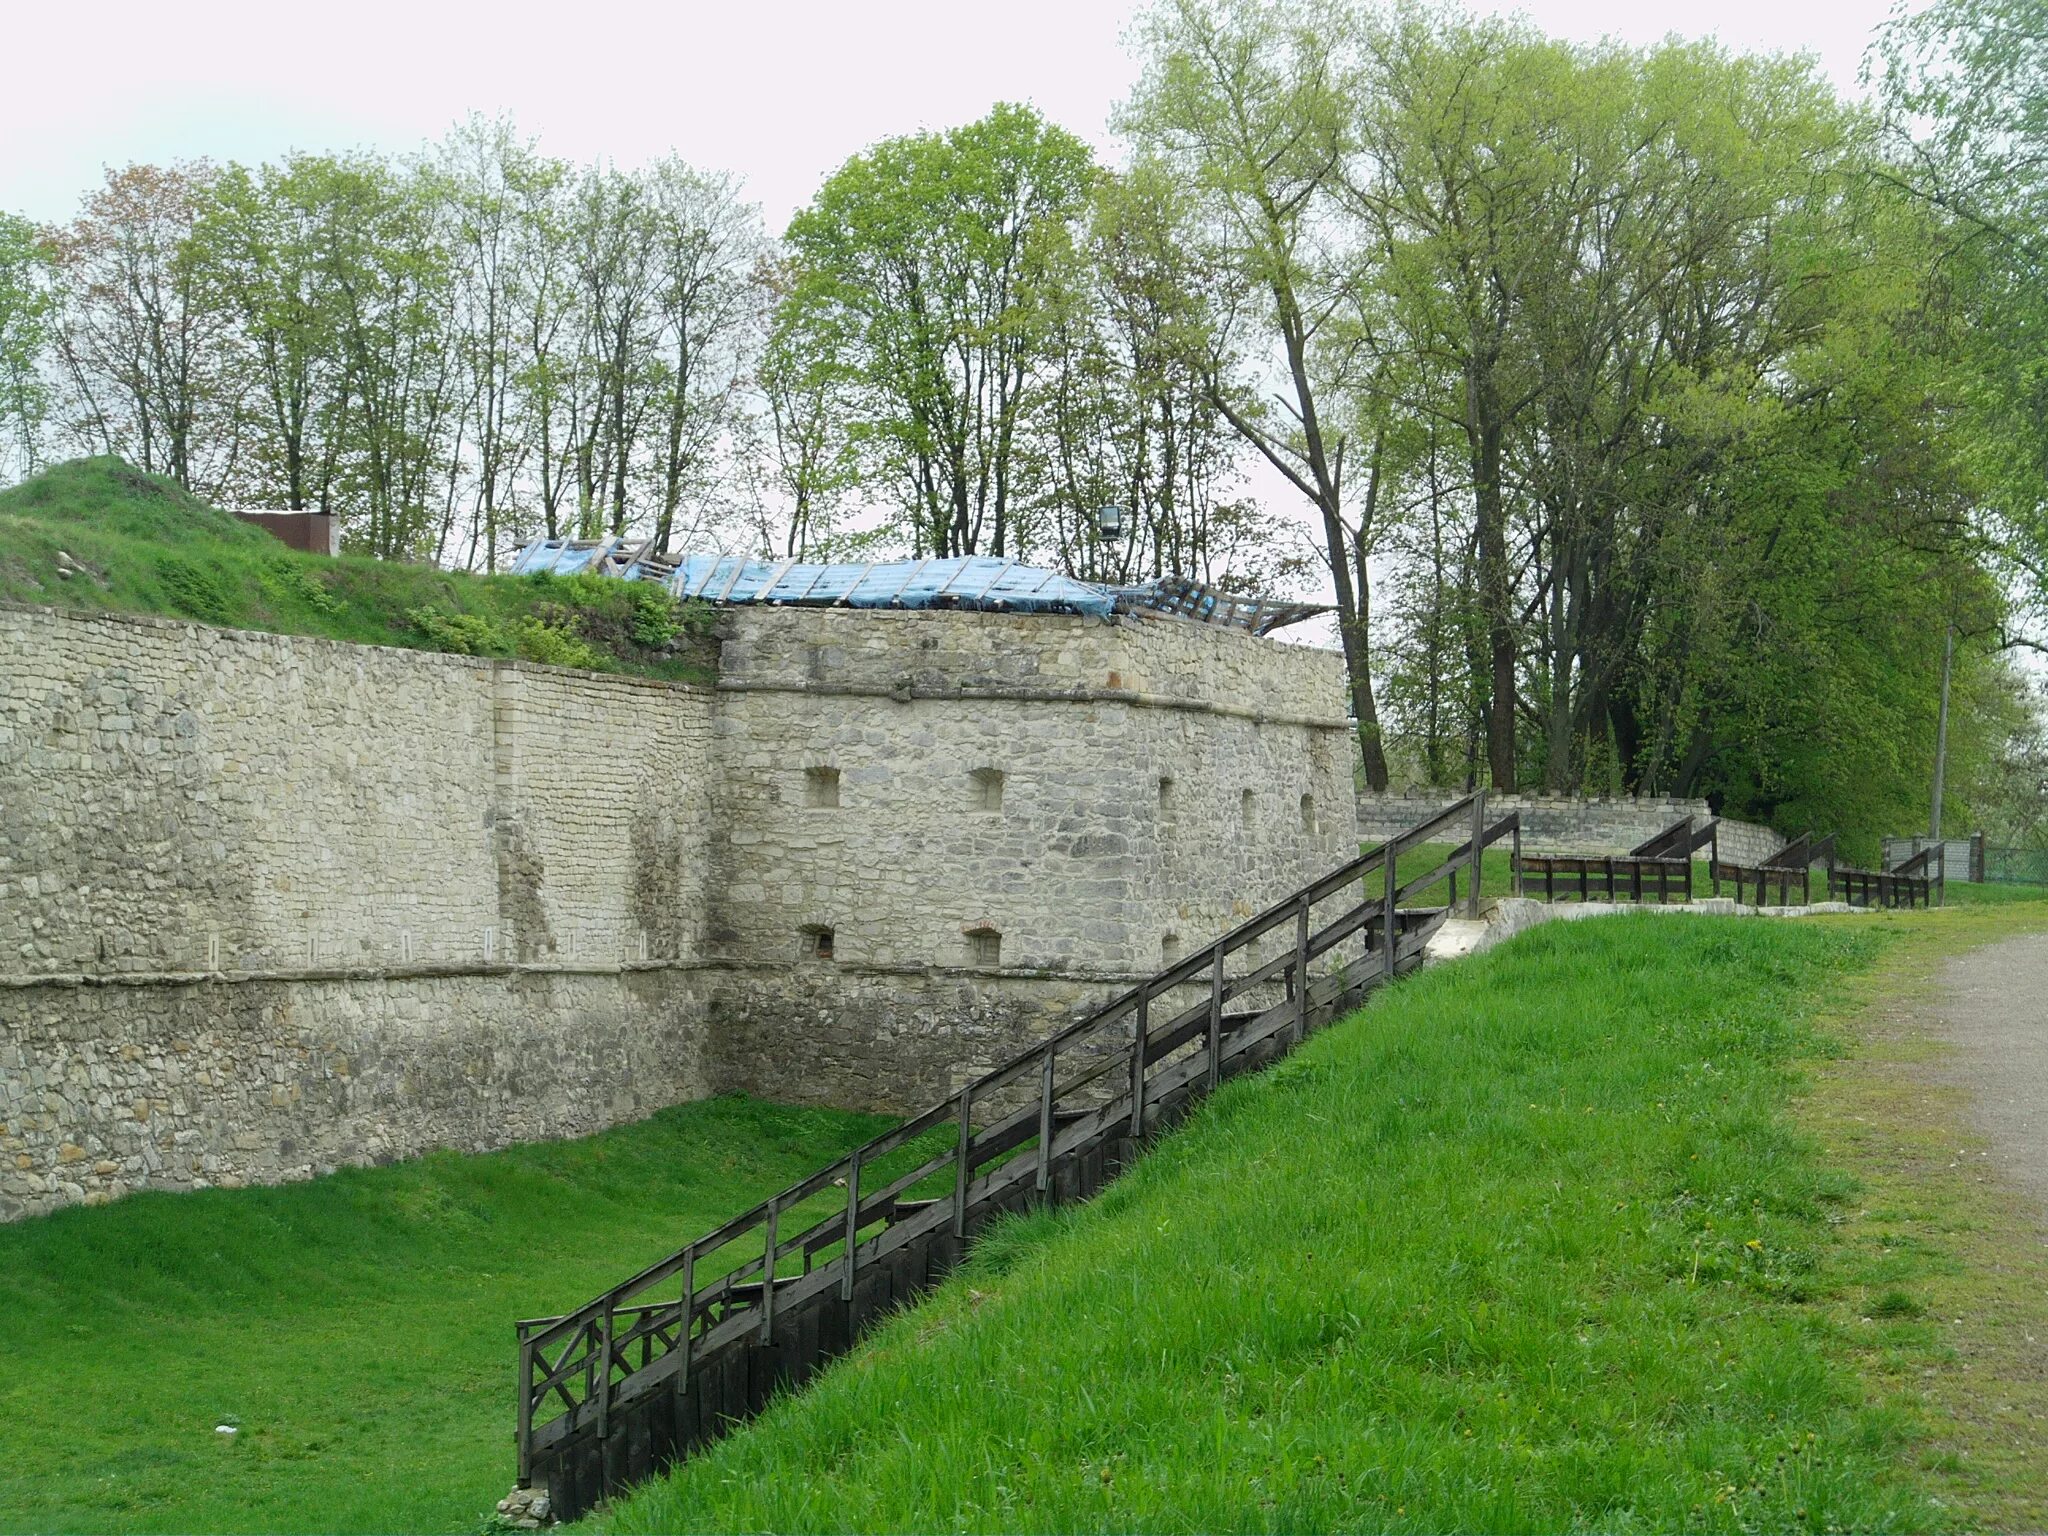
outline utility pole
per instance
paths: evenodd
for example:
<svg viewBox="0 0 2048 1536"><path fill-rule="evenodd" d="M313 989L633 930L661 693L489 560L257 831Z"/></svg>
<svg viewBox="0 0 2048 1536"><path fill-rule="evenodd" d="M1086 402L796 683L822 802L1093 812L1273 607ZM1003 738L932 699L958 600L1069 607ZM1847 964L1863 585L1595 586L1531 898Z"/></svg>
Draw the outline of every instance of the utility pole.
<svg viewBox="0 0 2048 1536"><path fill-rule="evenodd" d="M1952 623L1947 629L1941 678L1936 749L1932 793L1930 841L1939 842L1942 837L1943 806L1951 674L1955 632Z"/></svg>

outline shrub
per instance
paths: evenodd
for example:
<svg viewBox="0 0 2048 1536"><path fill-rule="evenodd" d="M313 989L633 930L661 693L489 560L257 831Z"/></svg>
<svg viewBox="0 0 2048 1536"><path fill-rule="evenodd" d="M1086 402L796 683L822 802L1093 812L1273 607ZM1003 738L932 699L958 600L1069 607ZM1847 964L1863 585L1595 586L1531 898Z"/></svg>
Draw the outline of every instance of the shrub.
<svg viewBox="0 0 2048 1536"><path fill-rule="evenodd" d="M495 621L484 615L461 613L432 608L414 608L407 611L407 618L422 632L431 648L465 655L507 657L515 655L515 645Z"/></svg>
<svg viewBox="0 0 2048 1536"><path fill-rule="evenodd" d="M165 555L155 561L156 572L170 607L175 611L186 616L216 623L228 623L233 619L234 607L232 596L223 580L213 571L175 556Z"/></svg>
<svg viewBox="0 0 2048 1536"><path fill-rule="evenodd" d="M588 642L564 625L548 623L539 618L528 616L520 620L517 633L517 652L520 657L540 663L592 670L608 670L608 659Z"/></svg>

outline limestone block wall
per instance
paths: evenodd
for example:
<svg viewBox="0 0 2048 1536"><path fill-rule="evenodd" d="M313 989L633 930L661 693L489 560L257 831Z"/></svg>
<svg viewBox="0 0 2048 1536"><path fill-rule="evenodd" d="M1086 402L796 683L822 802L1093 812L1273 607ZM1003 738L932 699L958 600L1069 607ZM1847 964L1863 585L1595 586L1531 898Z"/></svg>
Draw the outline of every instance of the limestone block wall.
<svg viewBox="0 0 2048 1536"><path fill-rule="evenodd" d="M160 983L48 984L0 989L0 1219L113 1198L140 1187L186 1189L286 1181L447 1147L480 1152L519 1142L593 1132L707 1092L698 980L686 970L652 967L573 974L497 971L188 980Z"/></svg>
<svg viewBox="0 0 2048 1536"><path fill-rule="evenodd" d="M946 1090L1349 855L1342 663L1332 655L1177 622L749 609L729 615L717 688L697 688L128 617L0 608L0 1219L130 1190L299 1177L345 1163L587 1131L726 1086L824 1102L907 1107ZM829 767L831 805L806 773Z"/></svg>
<svg viewBox="0 0 2048 1536"><path fill-rule="evenodd" d="M702 862L689 853L707 816L711 698L704 691L527 666L121 616L0 609L0 973L226 972L465 961L566 952L573 934L583 958L642 959L641 929L654 933L648 953L687 958L703 920Z"/></svg>
<svg viewBox="0 0 2048 1536"><path fill-rule="evenodd" d="M1549 795L1489 795L1489 820L1515 811L1521 815L1523 847L1530 852L1568 854L1623 854L1688 814L1700 825L1713 814L1705 800L1666 796L1596 797ZM1425 789L1357 796L1359 838L1369 842L1382 840L1444 809L1463 797L1459 791ZM1724 860L1753 864L1784 847L1786 840L1773 829L1723 818L1720 827L1720 847Z"/></svg>
<svg viewBox="0 0 2048 1536"><path fill-rule="evenodd" d="M1784 849L1789 840L1769 827L1723 818L1718 828L1718 847L1723 861L1754 867Z"/></svg>
<svg viewBox="0 0 2048 1536"><path fill-rule="evenodd" d="M726 958L804 963L815 935L830 930L834 965L1133 975L1156 969L1173 944L1195 945L1349 855L1341 660L1333 654L1180 623L930 612L876 613L750 607L727 617L719 681L719 775L713 858L719 895L713 949ZM993 962L977 946L977 933L999 939Z"/></svg>

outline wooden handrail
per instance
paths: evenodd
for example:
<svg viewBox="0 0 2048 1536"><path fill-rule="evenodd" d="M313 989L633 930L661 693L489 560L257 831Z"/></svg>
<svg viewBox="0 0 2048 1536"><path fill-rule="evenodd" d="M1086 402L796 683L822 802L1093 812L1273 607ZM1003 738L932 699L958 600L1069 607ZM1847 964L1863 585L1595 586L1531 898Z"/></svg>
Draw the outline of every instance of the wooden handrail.
<svg viewBox="0 0 2048 1536"><path fill-rule="evenodd" d="M1476 901L1483 849L1520 828L1518 815L1485 825L1483 794L1474 794L1371 848L970 1082L964 1088L639 1271L567 1315L520 1320L520 1475L529 1469L536 1436L559 1426L534 1422L552 1394L577 1414L576 1383L602 1424L615 1403L613 1376L624 1368L621 1389L658 1365L649 1383L688 1366L696 1332L731 1339L735 1305L747 1305L765 1340L774 1337L778 1295L793 1285L799 1298L830 1282L850 1297L855 1272L892 1247L904 1220L922 1230L947 1215L962 1238L967 1201L1018 1148L1038 1144L1018 1173L1045 1189L1053 1150L1066 1125L1086 1126L1103 1113L1126 1116L1134 1136L1144 1135L1157 1078L1178 1090L1195 1080L1216 1081L1221 1064L1281 1028L1293 1041L1305 1033L1311 1008L1328 1009L1358 984L1360 961L1343 962L1326 978L1311 977L1312 963L1362 934L1370 975L1389 974L1401 950L1401 901L1468 868ZM876 1188L862 1189L883 1157L948 1124L955 1127L951 1145ZM1399 884L1394 875L1398 857L1463 821L1470 835L1425 875ZM972 1110L992 1093L1034 1072L1038 1079L1028 1102L975 1129ZM1288 999L1226 1026L1226 1003L1284 979ZM1230 976L1227 963L1282 926L1292 930L1286 952ZM937 1213L925 1202L902 1208L898 1197L950 1166L954 1188ZM758 1250L701 1285L697 1277L707 1258L759 1233ZM1074 1095L1126 1069L1129 1084L1094 1109L1066 1107ZM1154 1002L1200 980L1204 997L1154 1023ZM846 1195L802 1225L787 1221L804 1203L842 1184ZM1315 908L1341 895L1351 898L1334 918L1318 923ZM803 1260L802 1278L777 1277L778 1263L794 1255ZM681 1294L647 1297L680 1273ZM642 1349L638 1369L622 1358L628 1344ZM1357 882L1378 871L1380 890L1360 890ZM836 1244L840 1253L814 1269L813 1259ZM872 1240L860 1235L879 1220L885 1232ZM1123 1018L1135 1010L1139 1023L1126 1033ZM1081 1068L1061 1079L1062 1058Z"/></svg>

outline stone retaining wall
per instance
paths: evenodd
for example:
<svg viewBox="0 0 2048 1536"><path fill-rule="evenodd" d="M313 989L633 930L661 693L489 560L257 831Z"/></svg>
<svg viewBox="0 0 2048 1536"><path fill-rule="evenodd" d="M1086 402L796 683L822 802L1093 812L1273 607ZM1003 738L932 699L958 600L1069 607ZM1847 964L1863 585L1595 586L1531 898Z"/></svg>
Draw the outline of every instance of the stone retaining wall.
<svg viewBox="0 0 2048 1536"><path fill-rule="evenodd" d="M447 1147L474 1152L537 1139L586 1134L706 1093L701 983L690 970L648 969L542 974L514 970L264 979L130 977L112 985L46 981L0 990L0 1219L113 1198L140 1187L187 1189L289 1181Z"/></svg>
<svg viewBox="0 0 2048 1536"><path fill-rule="evenodd" d="M148 619L0 607L0 1219L132 1189L289 1179L348 1163L586 1132L724 1087L861 1107L913 1107L1340 861L1352 847L1341 658L1217 628L1167 621L748 608L725 615L717 686L695 687Z"/></svg>

